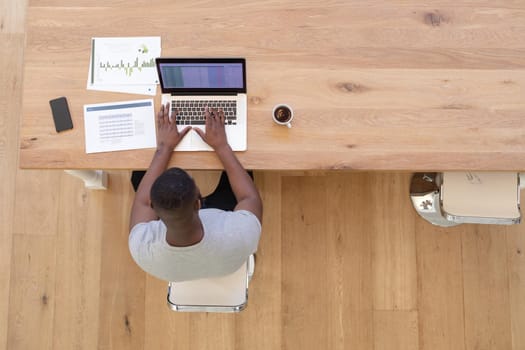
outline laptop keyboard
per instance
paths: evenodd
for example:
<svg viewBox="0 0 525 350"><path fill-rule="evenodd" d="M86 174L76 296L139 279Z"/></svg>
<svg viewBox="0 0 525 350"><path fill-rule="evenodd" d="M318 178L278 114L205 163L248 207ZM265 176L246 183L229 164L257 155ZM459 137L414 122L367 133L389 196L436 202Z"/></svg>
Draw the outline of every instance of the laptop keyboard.
<svg viewBox="0 0 525 350"><path fill-rule="evenodd" d="M176 116L176 124L181 125L205 125L205 108L207 107L211 109L215 108L223 110L225 115L225 125L237 125L236 110L236 101L228 100L224 100L220 101L216 100L182 101L178 100L170 101L173 114L177 108L178 112Z"/></svg>

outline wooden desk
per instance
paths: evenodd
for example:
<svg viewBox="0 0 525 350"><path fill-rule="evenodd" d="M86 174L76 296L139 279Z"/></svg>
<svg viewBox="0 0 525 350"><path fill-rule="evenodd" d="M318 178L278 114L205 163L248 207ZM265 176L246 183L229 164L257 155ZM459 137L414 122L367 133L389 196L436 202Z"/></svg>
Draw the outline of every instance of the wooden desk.
<svg viewBox="0 0 525 350"><path fill-rule="evenodd" d="M58 0L32 0L28 10L25 61L23 114L21 125L20 166L24 168L95 169L128 169L147 168L154 149L86 155L84 149L83 104L139 99L143 96L90 91L86 90L91 36L162 36L162 56L247 57L249 114L248 151L237 154L246 168L257 169L461 170L525 170L525 2L518 0L498 1L442 0L427 8L416 0L354 2L350 1L214 1L78 0L68 5ZM47 100L63 95L68 97L75 127L72 131L56 135ZM220 169L216 156L210 152L179 153L173 157L172 164L189 169ZM275 125L271 118L272 107L281 101L292 105L296 114L292 129Z"/></svg>

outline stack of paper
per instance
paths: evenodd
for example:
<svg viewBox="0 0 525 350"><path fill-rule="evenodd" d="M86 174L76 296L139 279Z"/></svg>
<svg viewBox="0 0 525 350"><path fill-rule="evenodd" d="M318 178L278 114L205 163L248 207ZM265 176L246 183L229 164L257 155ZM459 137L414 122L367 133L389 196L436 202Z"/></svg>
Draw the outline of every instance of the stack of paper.
<svg viewBox="0 0 525 350"><path fill-rule="evenodd" d="M158 79L155 62L155 58L160 57L161 51L161 37L119 37L117 38L92 38L91 56L88 76L87 89L151 95L156 95L156 87L158 83Z"/></svg>

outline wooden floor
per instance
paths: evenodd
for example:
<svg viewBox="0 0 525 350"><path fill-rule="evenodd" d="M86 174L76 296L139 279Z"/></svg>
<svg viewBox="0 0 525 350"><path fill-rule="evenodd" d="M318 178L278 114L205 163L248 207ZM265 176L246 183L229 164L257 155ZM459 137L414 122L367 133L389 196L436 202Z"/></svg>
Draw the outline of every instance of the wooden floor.
<svg viewBox="0 0 525 350"><path fill-rule="evenodd" d="M131 260L127 247L127 221L133 193L126 172L111 172L109 191L86 191L80 181L59 171L22 171L17 167L18 123L20 117L25 1L0 0L0 161L3 167L0 177L0 349L378 349L525 349L525 224L509 227L467 225L445 229L433 227L415 215L408 198L409 173L343 173L289 174L275 172L255 173L256 180L265 204L264 226L248 309L239 314L180 314L169 311L165 304L166 284L143 273Z"/></svg>

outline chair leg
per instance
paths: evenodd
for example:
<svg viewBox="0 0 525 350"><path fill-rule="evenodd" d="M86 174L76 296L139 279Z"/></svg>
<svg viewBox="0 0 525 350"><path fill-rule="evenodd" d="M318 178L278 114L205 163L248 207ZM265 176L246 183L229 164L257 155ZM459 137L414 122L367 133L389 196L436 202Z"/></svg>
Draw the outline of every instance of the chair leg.
<svg viewBox="0 0 525 350"><path fill-rule="evenodd" d="M256 253L255 253L251 255L250 256L248 260L248 282L250 282L253 276L255 271L256 257Z"/></svg>

